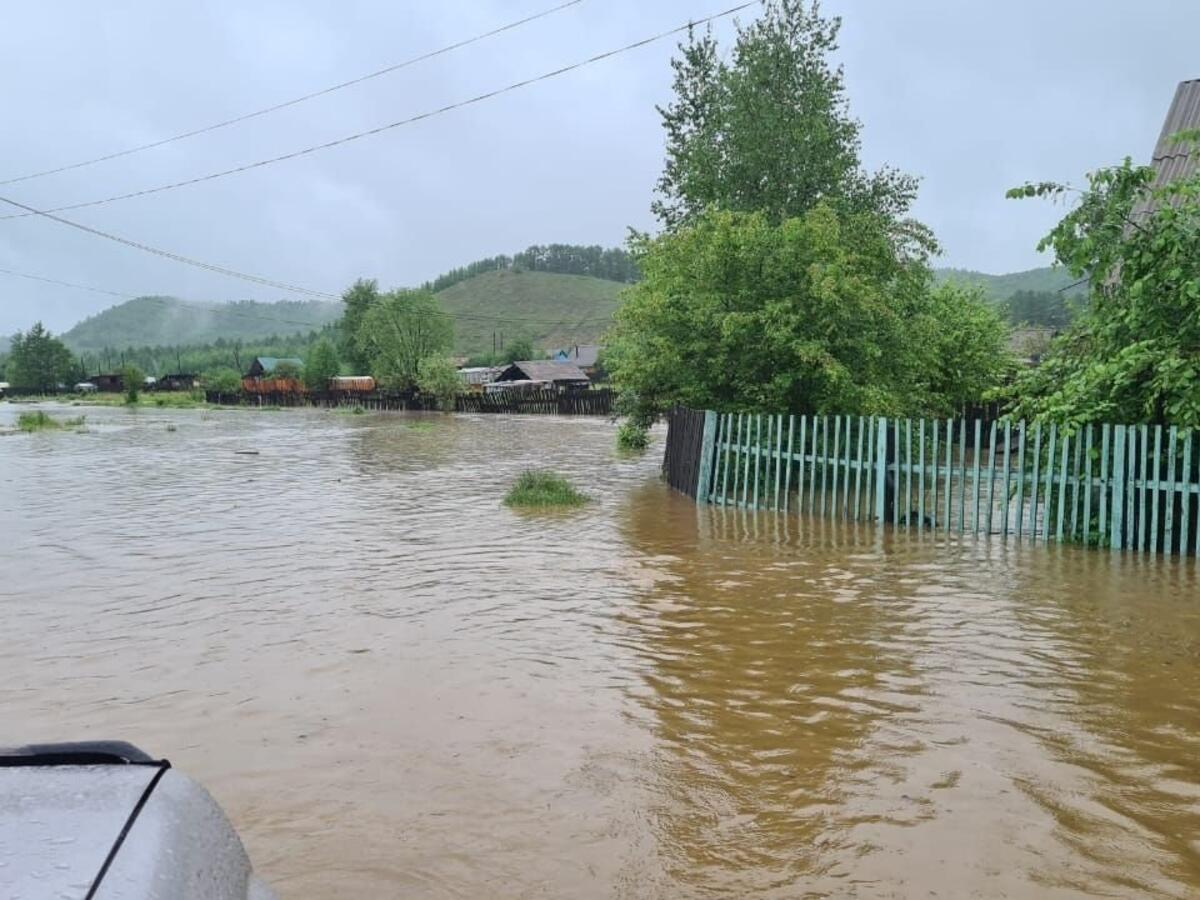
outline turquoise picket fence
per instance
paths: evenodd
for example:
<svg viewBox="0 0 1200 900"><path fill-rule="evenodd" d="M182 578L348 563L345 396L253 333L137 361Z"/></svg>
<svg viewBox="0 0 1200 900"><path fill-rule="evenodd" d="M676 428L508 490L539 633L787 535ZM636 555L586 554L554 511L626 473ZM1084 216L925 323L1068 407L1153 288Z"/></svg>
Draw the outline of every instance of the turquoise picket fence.
<svg viewBox="0 0 1200 900"><path fill-rule="evenodd" d="M974 535L993 535L1022 541L1083 543L1125 550L1184 555L1200 554L1200 462L1193 433L1172 427L1092 425L1072 430L1008 421L900 419L869 417L707 413L703 417L695 491L698 502L752 509L773 510Z"/></svg>

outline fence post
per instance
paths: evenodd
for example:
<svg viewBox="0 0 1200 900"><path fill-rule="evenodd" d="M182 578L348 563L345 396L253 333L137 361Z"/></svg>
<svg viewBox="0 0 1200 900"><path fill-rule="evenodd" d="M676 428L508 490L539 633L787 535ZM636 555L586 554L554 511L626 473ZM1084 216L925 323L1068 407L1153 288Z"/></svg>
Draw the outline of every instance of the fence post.
<svg viewBox="0 0 1200 900"><path fill-rule="evenodd" d="M696 503L707 503L711 492L717 422L717 415L715 411L705 411L704 418L696 498Z"/></svg>
<svg viewBox="0 0 1200 900"><path fill-rule="evenodd" d="M1113 446L1114 450L1113 477L1111 488L1110 547L1115 550L1123 550L1123 530L1125 506L1124 498L1125 484L1125 465L1126 427L1119 425L1114 428Z"/></svg>
<svg viewBox="0 0 1200 900"><path fill-rule="evenodd" d="M876 440L877 444L875 490L875 516L877 523L881 525L885 524L886 515L887 469L888 460L887 445L887 436L888 420L885 416L878 419Z"/></svg>

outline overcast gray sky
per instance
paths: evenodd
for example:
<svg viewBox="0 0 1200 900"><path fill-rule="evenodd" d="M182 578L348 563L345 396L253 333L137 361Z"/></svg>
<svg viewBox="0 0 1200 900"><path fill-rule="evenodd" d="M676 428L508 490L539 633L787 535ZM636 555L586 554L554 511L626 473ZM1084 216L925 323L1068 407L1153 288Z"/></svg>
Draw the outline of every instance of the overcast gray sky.
<svg viewBox="0 0 1200 900"><path fill-rule="evenodd" d="M332 150L197 186L68 214L79 222L221 265L335 293L361 274L390 286L412 284L479 257L548 242L618 244L629 226L652 227L648 208L664 150L655 104L669 99L671 40L488 102ZM1045 264L1033 245L1062 211L1034 201L1004 201L1004 189L1028 178L1079 179L1083 171L1124 157L1148 158L1177 81L1199 76L1200 3L1189 0L904 0L825 0L824 11L844 17L841 47L853 113L864 123L865 162L895 165L924 179L917 214L934 228L946 251L940 263L1001 273ZM53 3L6 4L0 36L0 83L5 84L0 180L113 151L249 111L387 65L554 5L553 0L453 0L395 3L366 0L210 0L205 2L59 0ZM249 123L97 166L0 188L0 194L43 209L205 174L383 124L537 74L733 5L733 0L586 0L579 6L453 54ZM286 294L162 260L36 218L0 221L0 266L133 294L169 294L195 300L282 299ZM0 334L26 327L39 317L57 331L116 302L112 298L0 276Z"/></svg>

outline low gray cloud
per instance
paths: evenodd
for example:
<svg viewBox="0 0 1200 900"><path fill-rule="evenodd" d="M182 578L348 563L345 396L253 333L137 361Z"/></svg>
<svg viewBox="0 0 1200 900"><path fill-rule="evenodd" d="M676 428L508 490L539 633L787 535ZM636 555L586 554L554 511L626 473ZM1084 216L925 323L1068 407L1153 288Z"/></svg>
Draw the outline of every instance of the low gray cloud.
<svg viewBox="0 0 1200 900"><path fill-rule="evenodd" d="M662 160L662 136L654 106L669 98L671 40L510 95L319 154L197 186L73 213L80 222L222 265L334 292L362 274L391 285L413 284L475 258L549 241L617 244L628 226L651 228L648 206ZM843 17L842 52L853 111L863 122L866 162L893 165L923 177L918 214L935 229L945 248L944 264L1002 272L1045 264L1033 245L1062 211L1039 203L1005 201L1004 189L1027 178L1079 179L1086 170L1130 155L1147 158L1178 80L1200 76L1193 38L1200 30L1200 4L1152 0L1133 6L1113 0L966 2L962 0L838 0L823 7ZM9 4L0 34L0 77L7 88L0 179L86 158L256 109L443 45L552 5L531 0L390 4L362 0L179 4L134 0L105 4L70 0L53 4ZM587 0L575 8L447 56L243 125L100 165L1 188L0 193L42 208L116 194L249 162L425 111L643 37L729 5L695 0ZM129 293L171 294L197 300L282 299L285 294L164 261L35 218L0 221L0 266ZM26 327L38 317L58 331L110 304L112 298L0 276L0 333Z"/></svg>

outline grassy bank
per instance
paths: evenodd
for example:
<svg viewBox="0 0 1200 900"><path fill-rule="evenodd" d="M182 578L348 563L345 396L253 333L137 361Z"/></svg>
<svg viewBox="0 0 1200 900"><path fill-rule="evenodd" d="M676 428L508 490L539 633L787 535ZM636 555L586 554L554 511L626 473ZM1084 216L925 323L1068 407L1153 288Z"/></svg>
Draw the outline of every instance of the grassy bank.
<svg viewBox="0 0 1200 900"><path fill-rule="evenodd" d="M581 506L589 502L590 498L578 491L562 476L550 471L526 471L521 476L505 498L505 505L516 508L568 508Z"/></svg>

